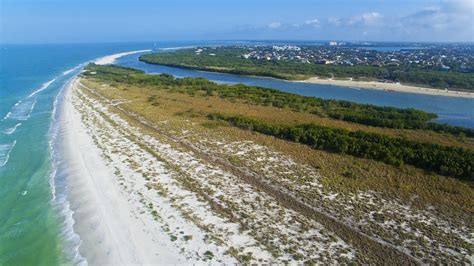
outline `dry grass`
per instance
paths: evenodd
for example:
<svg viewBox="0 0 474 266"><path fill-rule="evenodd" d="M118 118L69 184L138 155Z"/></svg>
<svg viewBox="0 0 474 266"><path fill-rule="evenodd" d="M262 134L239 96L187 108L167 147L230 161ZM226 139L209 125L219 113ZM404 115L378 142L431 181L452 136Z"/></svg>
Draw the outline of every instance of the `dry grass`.
<svg viewBox="0 0 474 266"><path fill-rule="evenodd" d="M88 80L83 83L95 88L103 94L112 99L116 99L126 109L139 114L151 121L157 123L166 121L166 125L177 132L190 126L190 123L197 125L202 134L209 136L213 134L229 137L235 140L251 140L264 145L272 147L291 156L300 162L310 165L318 169L321 174L323 184L338 192L352 192L360 190L370 190L379 192L388 197L411 201L414 206L423 207L433 205L449 213L462 211L463 215L474 214L474 196L473 189L467 184L451 178L441 176L423 171L410 166L395 167L375 161L321 151L312 149L304 145L289 142L227 126L222 123L207 120L206 115L212 112L219 112L231 115L240 114L264 119L276 122L286 122L293 123L312 122L330 126L346 128L354 130L358 129L392 135L404 136L411 139L473 148L472 139L461 139L432 132L423 131L383 129L358 125L341 121L316 117L312 115L293 112L279 108L250 105L239 102L233 102L213 96L190 96L186 94L168 92L151 88L127 87L120 85L115 87Z"/></svg>
<svg viewBox="0 0 474 266"><path fill-rule="evenodd" d="M180 113L187 111L193 112L195 116L203 116L210 112L220 112L227 115L243 115L263 119L270 122L295 124L302 123L313 123L325 126L378 133L396 137L404 137L412 140L426 142L441 144L441 145L462 147L474 150L474 139L465 137L457 137L449 134L445 134L424 130L395 129L374 127L327 118L320 117L307 113L303 113L295 112L285 109L268 106L253 105L237 100L222 99L216 96L203 96L197 95L193 97L183 93L174 93L149 87L130 87L127 91L127 86L115 84L117 90L106 91L107 95L118 98L123 97L134 100L134 104L126 104L131 108L137 108L141 111L155 111L165 110L169 112ZM142 106L145 102L146 106Z"/></svg>
<svg viewBox="0 0 474 266"><path fill-rule="evenodd" d="M337 212L343 218L351 217L356 220L369 222L369 224L361 227L367 234L388 239L394 244L407 246L421 258L425 257L431 248L423 242L423 238L402 231L404 219L399 213L367 214L378 210L387 202L400 202L421 213L427 209L435 213L437 218L450 222L453 228L459 228L466 224L473 224L474 204L474 195L472 187L458 180L428 173L410 166L395 167L379 162L315 150L306 146L235 128L221 122L209 121L206 117L207 113L218 112L230 115L241 114L278 122L293 123L312 122L330 126L346 128L354 130L358 129L395 136L405 136L411 139L472 148L472 139L461 139L432 132L420 131L383 129L363 126L270 107L250 105L242 102L233 102L213 96L193 96L150 88L128 87L121 85L108 85L88 79L82 82L110 99L116 104L128 111L138 114L170 134L196 144L203 144L203 148L212 146L211 140L224 140L228 143L247 141L268 148L286 156L301 165L307 165L317 170L318 174L306 173L300 169L292 175L284 174L281 169L270 169L276 176L267 175L269 162L257 163L259 154L240 156L238 147L233 149L237 154L229 154L219 150L223 146L216 145L212 151L223 156L233 165L250 169L264 178L274 178L275 183L305 198L306 203ZM353 204L354 210L344 210L342 203L345 199L337 203L321 199L325 197L320 190L305 186L308 180L316 176L320 184L330 193L348 195L371 194L376 193L376 198L380 200L379 205L369 206L348 200L347 204ZM436 229L422 224L411 223L407 225L422 231L433 239L446 239L445 235ZM449 242L469 250L472 246L467 245L454 236ZM395 221L397 227L390 229L384 228L384 220ZM420 242L422 246L417 246L403 240L410 238ZM159 133L148 130L146 133L160 139ZM131 124L140 127L133 119L124 118Z"/></svg>

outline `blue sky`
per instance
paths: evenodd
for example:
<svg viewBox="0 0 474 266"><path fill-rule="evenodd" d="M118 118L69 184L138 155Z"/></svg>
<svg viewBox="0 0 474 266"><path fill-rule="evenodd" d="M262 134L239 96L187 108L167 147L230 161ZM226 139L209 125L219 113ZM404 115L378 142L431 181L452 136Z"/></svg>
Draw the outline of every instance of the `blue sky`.
<svg viewBox="0 0 474 266"><path fill-rule="evenodd" d="M372 41L474 41L474 0L286 0L205 0L199 1L185 0L17 0L0 0L0 43L64 43L89 42L184 40L243 39L348 40Z"/></svg>

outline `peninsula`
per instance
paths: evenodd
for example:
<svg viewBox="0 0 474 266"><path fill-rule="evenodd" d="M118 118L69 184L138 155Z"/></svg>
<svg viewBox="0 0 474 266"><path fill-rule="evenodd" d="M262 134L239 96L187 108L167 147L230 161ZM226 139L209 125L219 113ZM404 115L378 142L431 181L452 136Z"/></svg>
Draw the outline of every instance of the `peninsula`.
<svg viewBox="0 0 474 266"><path fill-rule="evenodd" d="M322 46L256 46L202 47L142 55L139 59L147 63L217 72L245 75L265 76L294 81L352 87L433 95L474 98L474 69L471 65L474 59L469 51L465 51L465 47L452 48L453 52L461 62L445 62L440 59L445 58L443 47L417 50L396 52L377 52L359 48ZM460 68L454 68L466 60L471 63ZM448 67L449 63L453 65L452 70Z"/></svg>
<svg viewBox="0 0 474 266"><path fill-rule="evenodd" d="M90 64L69 86L63 111L68 159L77 170L71 178L72 208L75 212L75 229L82 239L80 251L92 264L151 263L367 263L371 264L450 263L469 263L473 243L469 235L472 230L473 191L469 184L473 179L474 146L473 133L471 129L430 124L433 114L411 109L389 108L301 96L270 89L241 85L217 84L201 78L175 78L167 74L151 75L135 69L109 65Z"/></svg>

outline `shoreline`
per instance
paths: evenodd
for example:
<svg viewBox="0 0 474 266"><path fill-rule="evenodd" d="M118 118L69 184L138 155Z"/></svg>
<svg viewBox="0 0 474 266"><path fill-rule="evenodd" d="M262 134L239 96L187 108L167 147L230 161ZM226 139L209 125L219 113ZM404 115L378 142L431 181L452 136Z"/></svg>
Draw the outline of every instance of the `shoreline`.
<svg viewBox="0 0 474 266"><path fill-rule="evenodd" d="M350 88L365 89L379 90L389 92L397 92L419 94L450 97L467 98L474 99L474 92L464 92L458 91L437 89L418 86L405 85L398 83L386 83L374 81L364 81L342 80L326 79L315 77L306 80L296 81L290 81L292 82L296 82L312 84L330 85L339 86Z"/></svg>
<svg viewBox="0 0 474 266"><path fill-rule="evenodd" d="M387 83L375 81L355 81L350 79L348 80L339 80L314 77L303 80L293 80L267 76L236 74L225 71L218 71L214 69L191 67L180 65L151 63L139 60L146 64L162 66L204 72L219 74L224 74L244 77L257 78L263 78L274 79L280 81L289 82L325 85L330 85L342 87L349 89L356 89L379 90L387 92L393 92L417 94L436 96L463 98L474 99L474 92L469 92L450 90L446 90L410 85L406 85L398 83Z"/></svg>
<svg viewBox="0 0 474 266"><path fill-rule="evenodd" d="M238 135L230 138L200 130L198 121L174 116L174 109L163 111L154 109L161 117L157 120L141 114L145 107L135 112L128 109L129 98L147 102L147 95L139 91L140 96L95 80L79 77L67 88L63 106L62 135L66 148L64 157L67 170L68 196L74 220L74 230L80 238L79 253L91 264L235 264L241 260L256 263L280 263L312 257L325 262L347 261L364 259L382 262L420 262L420 255L412 256L403 246L385 245L387 239L396 238L396 233L382 238L370 238L349 223L334 223L333 204L353 206L354 212L343 212L338 215L355 217L371 208L376 212L381 206L358 208L359 204L375 198L365 193L343 196L319 184L318 171L303 163L293 161L292 156ZM279 180L287 180L288 173L279 169L289 169L296 176L308 179L311 185L304 193L317 192L320 198L311 203L300 203L297 197L301 191L276 185ZM403 220L425 214L416 209L393 203L392 208L402 210L396 217ZM237 154L242 157L245 169L257 171L255 176L224 159ZM384 221L368 220L372 228L392 232ZM309 207L324 201L324 211ZM275 171L258 172L262 164ZM260 173L268 177L269 181L260 180ZM188 108L186 101L180 108ZM275 186L269 184L273 180L277 181ZM380 204L387 206L389 199ZM432 258L443 257L441 253ZM170 99L170 105L176 104Z"/></svg>
<svg viewBox="0 0 474 266"><path fill-rule="evenodd" d="M173 176L163 163L128 137L124 130L136 134L141 134L137 128L131 127L114 113L109 111L109 104L105 104L84 93L81 78L76 78L66 89L61 110L61 144L68 185L67 197L73 214L73 230L79 237L79 255L92 265L169 265L215 263L206 256L216 257L218 263L229 264L236 264L237 260L227 253L228 248L207 240L207 232L180 211L180 207L175 207L174 201L169 201L148 185L159 180L175 184ZM186 201L183 206L191 203L203 222L207 219L223 226L228 230L233 230L237 240L232 242L236 247L244 242L254 246L256 241L246 234L238 235L238 226L212 214L209 207L200 202L194 193L173 185L174 189L168 189ZM121 121L119 126L108 121L103 115L107 116L115 122ZM263 256L271 257L264 251L252 247L251 250L262 252ZM144 134L139 139L152 139ZM142 174L145 170L153 171L146 175ZM167 154L174 155L174 149ZM153 174L153 180L149 177Z"/></svg>
<svg viewBox="0 0 474 266"><path fill-rule="evenodd" d="M98 65L100 65L113 64L118 58L129 55L138 53L149 52L153 50L151 49L145 49L143 50L139 50L127 52L119 53L114 54L102 57L92 61L93 62Z"/></svg>
<svg viewBox="0 0 474 266"><path fill-rule="evenodd" d="M331 241L314 243L311 247L333 252L343 252L342 257L353 258L355 250L322 224L275 202L275 198L251 186L239 177L202 158L190 150L184 151L164 140L139 133L139 129L130 125L115 113L108 110L110 106L115 106L113 101L95 97L84 92L89 90L78 78L68 87L64 99L63 115L65 158L68 170L69 198L74 221L74 230L80 238L79 254L91 265L158 264L237 264L240 254L252 254L251 261L278 262L266 248L259 243L256 234L242 228L239 222L227 218L205 200L193 189L182 184L178 175L188 173L202 186L222 189L224 194L231 193L235 199L239 195L247 200L236 202L254 211L257 218L263 216L283 227L297 217L319 234L332 236ZM266 203L257 207L247 202L257 196ZM293 229L287 228L280 233L291 238L294 234ZM180 170L165 166L171 161L176 163ZM137 140L128 139L126 131L137 135ZM139 141L155 150L151 152L140 146ZM285 213L284 222L276 214L281 212ZM205 182L210 177L220 185ZM245 198L240 192L245 188L248 194ZM150 182L156 184L156 190L150 187ZM153 153L158 153L161 159L157 159ZM288 255L282 255L282 259L289 259ZM112 123L101 115L109 117Z"/></svg>
<svg viewBox="0 0 474 266"><path fill-rule="evenodd" d="M73 227L75 232L80 238L79 252L91 265L104 264L124 264L183 263L181 259L171 256L179 253L174 248L164 244L164 238L159 229L154 223L153 219L140 214L135 200L121 188L112 166L108 165L101 155L101 149L97 146L89 132L91 128L83 123L80 112L75 107L73 101L73 94L79 78L75 78L66 89L61 114L62 135L61 140L64 156L64 160L68 169L67 179L69 186L68 196L73 214L74 223ZM156 250L160 251L159 255Z"/></svg>

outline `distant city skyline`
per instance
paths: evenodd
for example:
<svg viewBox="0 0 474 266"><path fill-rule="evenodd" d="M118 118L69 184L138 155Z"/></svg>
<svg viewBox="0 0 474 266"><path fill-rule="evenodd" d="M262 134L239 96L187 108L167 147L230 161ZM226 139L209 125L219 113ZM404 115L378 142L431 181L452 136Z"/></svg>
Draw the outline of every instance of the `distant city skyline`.
<svg viewBox="0 0 474 266"><path fill-rule="evenodd" d="M142 0L129 1L123 0L104 0L100 1L86 0L1 0L0 5L0 43L61 43L155 41L166 40L229 40L243 39L266 40L332 40L377 41L442 42L474 42L474 5L472 0L403 0L399 1L385 0L363 0L359 1L339 0L334 1L302 0L284 1L280 0L240 1L229 1L207 0L198 2L189 0L162 1Z"/></svg>

